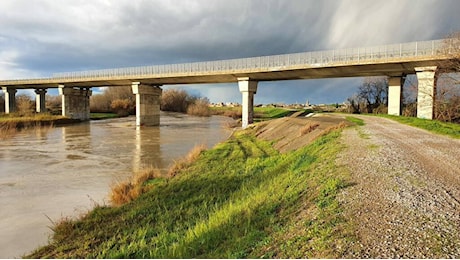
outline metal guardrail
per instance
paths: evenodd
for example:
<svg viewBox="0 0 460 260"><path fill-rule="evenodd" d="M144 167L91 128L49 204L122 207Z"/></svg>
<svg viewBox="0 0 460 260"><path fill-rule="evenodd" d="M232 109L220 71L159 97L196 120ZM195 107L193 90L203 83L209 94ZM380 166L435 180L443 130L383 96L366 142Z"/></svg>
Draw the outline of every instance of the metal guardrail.
<svg viewBox="0 0 460 260"><path fill-rule="evenodd" d="M336 65L354 65L374 63L381 63L399 60L406 60L410 61L418 59L427 58L445 57L449 50L446 50L446 39L416 42L368 47L354 48L335 50L298 53L235 59L175 64L146 66L71 72L56 73L48 78L28 79L6 80L0 82L12 84L18 83L25 84L61 80L66 82L73 81L98 80L124 78L137 78L204 75L219 73L223 74L228 73L237 73L267 71L278 71L286 69L326 67Z"/></svg>
<svg viewBox="0 0 460 260"><path fill-rule="evenodd" d="M53 74L53 79L74 80L92 78L100 78L127 77L131 76L144 77L152 75L186 75L203 74L219 72L227 72L261 70L269 70L300 66L311 67L321 67L336 64L350 64L374 62L384 62L398 59L411 58L441 55L445 53L445 40L437 40L386 45L373 47L353 48L337 50L296 53L292 54L266 56L247 58L211 61L177 64L146 66L84 71L57 73Z"/></svg>

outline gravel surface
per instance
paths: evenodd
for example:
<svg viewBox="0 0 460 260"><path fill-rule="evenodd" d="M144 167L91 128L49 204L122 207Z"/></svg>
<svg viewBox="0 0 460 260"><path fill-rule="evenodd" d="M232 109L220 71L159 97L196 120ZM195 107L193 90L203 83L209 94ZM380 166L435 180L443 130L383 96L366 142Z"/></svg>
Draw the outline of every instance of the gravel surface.
<svg viewBox="0 0 460 260"><path fill-rule="evenodd" d="M347 147L338 159L338 164L349 168L351 177L351 186L343 190L340 199L345 209L344 215L355 224L357 240L352 242L345 257L356 258L460 258L460 140L433 134L423 130L398 123L384 118L361 116L355 116L364 120L365 125L346 129L343 133L342 141Z"/></svg>

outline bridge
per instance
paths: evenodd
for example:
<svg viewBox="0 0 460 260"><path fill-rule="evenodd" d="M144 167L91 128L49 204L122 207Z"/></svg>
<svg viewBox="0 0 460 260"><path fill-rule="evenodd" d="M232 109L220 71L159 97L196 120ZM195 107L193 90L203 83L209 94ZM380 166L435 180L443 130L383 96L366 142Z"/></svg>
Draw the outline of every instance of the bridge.
<svg viewBox="0 0 460 260"><path fill-rule="evenodd" d="M89 120L89 102L92 87L131 86L136 98L136 125L159 125L161 85L219 83L237 82L242 96L242 126L246 127L253 122L253 101L259 81L272 81L348 77L389 76L388 113L394 115L401 115L401 91L406 74L416 74L419 83L417 117L432 119L435 94L436 74L441 64L452 57L445 39L436 40L367 47L255 57L201 62L84 71L56 73L50 77L31 79L1 80L0 85L5 94L5 112L9 113L15 110L15 94L18 89L35 89L37 113L45 111L45 95L48 88L58 88L62 99L62 115L83 120Z"/></svg>

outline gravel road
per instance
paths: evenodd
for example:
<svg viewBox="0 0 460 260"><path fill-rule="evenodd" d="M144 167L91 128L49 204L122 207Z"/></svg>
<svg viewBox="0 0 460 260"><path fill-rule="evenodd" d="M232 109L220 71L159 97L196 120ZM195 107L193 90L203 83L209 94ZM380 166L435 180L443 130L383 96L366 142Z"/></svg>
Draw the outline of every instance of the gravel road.
<svg viewBox="0 0 460 260"><path fill-rule="evenodd" d="M358 258L460 258L460 140L434 134L379 117L355 116L364 120L365 125L346 129L343 133L342 142L347 148L338 159L338 164L349 168L351 186L343 190L340 199L345 209L344 215L355 224L357 240L352 242L345 257Z"/></svg>

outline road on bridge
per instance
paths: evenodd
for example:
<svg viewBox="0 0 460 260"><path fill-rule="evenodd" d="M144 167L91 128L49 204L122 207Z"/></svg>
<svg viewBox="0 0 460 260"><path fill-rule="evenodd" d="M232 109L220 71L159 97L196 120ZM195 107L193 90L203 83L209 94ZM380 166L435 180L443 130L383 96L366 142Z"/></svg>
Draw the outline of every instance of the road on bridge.
<svg viewBox="0 0 460 260"><path fill-rule="evenodd" d="M365 125L344 130L342 141L347 147L338 159L338 163L349 168L352 186L344 190L340 198L345 207L345 216L354 222L357 228L355 231L358 239L354 244L349 257L368 258L399 258L403 257L416 258L460 258L460 140L433 134L423 130L398 123L388 119L365 116L357 116L365 121Z"/></svg>

